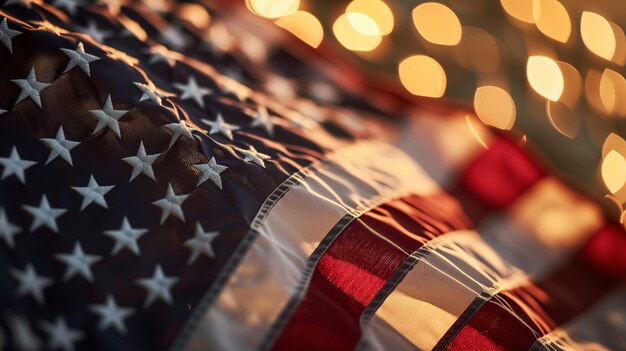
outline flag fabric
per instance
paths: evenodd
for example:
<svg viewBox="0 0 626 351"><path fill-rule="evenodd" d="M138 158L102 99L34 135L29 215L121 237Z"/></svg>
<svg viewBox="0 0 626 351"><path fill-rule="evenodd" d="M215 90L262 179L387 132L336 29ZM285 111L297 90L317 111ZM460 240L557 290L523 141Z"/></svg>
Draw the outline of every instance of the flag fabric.
<svg viewBox="0 0 626 351"><path fill-rule="evenodd" d="M223 3L169 2L90 3L72 0L6 0L0 12L0 345L6 350L431 350L626 349L626 237L621 227L607 219L598 206L564 182L515 141L487 130L458 108L430 108L402 103L403 117L390 117L390 98L381 88L351 83L359 77L337 62L308 51L277 29L264 27L240 14L241 7Z"/></svg>

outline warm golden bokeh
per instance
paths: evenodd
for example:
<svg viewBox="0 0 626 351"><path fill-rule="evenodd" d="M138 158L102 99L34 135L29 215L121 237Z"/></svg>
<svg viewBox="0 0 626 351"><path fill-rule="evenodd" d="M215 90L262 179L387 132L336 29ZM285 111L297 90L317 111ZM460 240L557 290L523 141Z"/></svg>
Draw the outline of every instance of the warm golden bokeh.
<svg viewBox="0 0 626 351"><path fill-rule="evenodd" d="M626 102L624 98L626 95L626 80L622 75L615 71L610 69L605 69L600 77L599 88L599 97L607 115L612 115L621 117L626 116Z"/></svg>
<svg viewBox="0 0 626 351"><path fill-rule="evenodd" d="M519 20L530 24L534 23L533 12L533 0L499 0L506 13L515 18Z"/></svg>
<svg viewBox="0 0 626 351"><path fill-rule="evenodd" d="M394 17L392 12L388 5L381 0L354 0L346 7L346 14L355 13L360 13L364 14L373 20L377 24L380 35L386 35L391 33L394 27Z"/></svg>
<svg viewBox="0 0 626 351"><path fill-rule="evenodd" d="M564 89L564 80L562 72L556 62L551 58L543 56L530 56L527 62L527 78L532 88L540 95L549 100L554 101L559 100Z"/></svg>
<svg viewBox="0 0 626 351"><path fill-rule="evenodd" d="M507 91L497 86L483 86L476 89L474 100L474 108L481 121L486 124L504 130L510 130L514 125L516 117L516 107L514 101Z"/></svg>
<svg viewBox="0 0 626 351"><path fill-rule="evenodd" d="M454 12L448 7L442 4L433 2L428 2L419 5L413 9L412 15L414 24L421 36L426 40L435 44L452 46L459 43L462 36L462 29L460 21Z"/></svg>
<svg viewBox="0 0 626 351"><path fill-rule="evenodd" d="M581 118L578 113L566 104L560 101L554 101L546 100L546 114L549 121L556 131L573 140L578 134L582 125Z"/></svg>
<svg viewBox="0 0 626 351"><path fill-rule="evenodd" d="M210 21L210 16L208 12L202 5L191 3L183 3L178 9L178 15L181 19L186 21L190 23L195 27L200 29L204 28L208 26Z"/></svg>
<svg viewBox="0 0 626 351"><path fill-rule="evenodd" d="M300 5L300 0L246 0L246 7L254 13L262 17L269 18L276 18L288 15L297 11Z"/></svg>
<svg viewBox="0 0 626 351"><path fill-rule="evenodd" d="M592 108L601 113L606 114L606 109L603 103L600 98L600 82L602 74L596 70L590 68L587 72L585 79L584 92L585 90L585 96L588 103Z"/></svg>
<svg viewBox="0 0 626 351"><path fill-rule="evenodd" d="M353 28L358 32L365 35L372 36L382 36L381 31L376 21L367 15L362 13L354 12L346 13L346 17Z"/></svg>
<svg viewBox="0 0 626 351"><path fill-rule="evenodd" d="M294 13L280 18L275 21L276 24L290 32L309 45L313 47L318 47L322 42L324 35L324 31L322 25L316 17L310 13L305 11L298 11Z"/></svg>
<svg viewBox="0 0 626 351"><path fill-rule="evenodd" d="M559 100L566 105L571 109L574 109L577 105L581 95L582 91L583 82L580 74L576 68L572 65L566 62L562 61L556 61L557 64L563 76L564 82L564 87L563 92Z"/></svg>
<svg viewBox="0 0 626 351"><path fill-rule="evenodd" d="M565 169L580 169L576 176L604 194L603 183L613 192L618 186L621 169L626 163L626 141L617 135L626 118L626 81L623 71L626 60L626 35L618 23L624 23L617 3L590 3L559 0L500 0L496 2L439 2L435 0L411 3L394 0L356 0L320 3L309 0L245 0L249 9L258 16L268 18L312 47L319 47L325 40L335 40L372 68L387 71L397 62L398 79L405 89L413 95L432 98L448 97L473 101L475 116L464 113L462 127L479 149L488 145L487 126L503 130L511 130L518 126L519 145L523 147L528 143L540 148L555 148L550 157L556 166ZM227 52L234 44L229 29L220 30L220 19L209 18L206 11L196 15L194 8L200 9L199 5L185 4L178 9L178 17L201 30L210 21L214 21L208 34L217 47ZM620 189L607 195L625 214L626 187L619 183ZM292 91L287 85L274 82L272 91ZM548 122L553 132L553 139L548 140L544 127ZM561 223L556 214L547 222ZM602 146L602 158L599 164L597 157ZM584 171L596 167L599 172ZM586 152L585 147L592 148L593 152Z"/></svg>
<svg viewBox="0 0 626 351"><path fill-rule="evenodd" d="M606 157L610 151L614 150L623 155L626 155L626 142L623 138L618 135L614 133L610 133L605 140L602 149L602 157Z"/></svg>
<svg viewBox="0 0 626 351"><path fill-rule="evenodd" d="M486 141L489 137L489 131L475 118L471 116L467 115L466 119L468 127L471 133L480 144L486 149L489 147Z"/></svg>
<svg viewBox="0 0 626 351"><path fill-rule="evenodd" d="M447 81L446 75L442 66L435 60L429 56L421 55L415 55L407 58L400 62L398 69L400 80L404 87L411 93L415 95L436 98L441 97L445 93Z"/></svg>
<svg viewBox="0 0 626 351"><path fill-rule="evenodd" d="M492 73L497 72L500 66L501 58L500 49L498 43L491 34L481 28L475 27L463 27L462 49L464 50L470 63L473 68L480 72L487 73Z"/></svg>
<svg viewBox="0 0 626 351"><path fill-rule="evenodd" d="M570 36L571 30L571 21L568 13L565 7L557 0L533 0L533 19L538 29L546 36L563 43L567 42Z"/></svg>
<svg viewBox="0 0 626 351"><path fill-rule="evenodd" d="M592 53L607 60L612 60L616 50L616 38L610 22L600 15L592 12L586 11L582 13L580 25L581 36L584 44Z"/></svg>
<svg viewBox="0 0 626 351"><path fill-rule="evenodd" d="M602 178L608 190L612 193L618 192L623 186L626 181L626 160L623 155L612 149L603 159L601 169Z"/></svg>
<svg viewBox="0 0 626 351"><path fill-rule="evenodd" d="M622 66L626 63L626 36L622 28L618 25L614 23L610 23L615 37L616 45L615 52L613 56L612 61L616 64Z"/></svg>
<svg viewBox="0 0 626 351"><path fill-rule="evenodd" d="M382 39L381 35L366 35L356 29L352 24L348 17L349 16L354 17L356 14L343 14L338 17L333 26L333 32L339 43L348 49L354 51L370 51L375 49L381 43ZM356 18L368 17L363 14L359 14ZM376 23L371 20L371 23Z"/></svg>

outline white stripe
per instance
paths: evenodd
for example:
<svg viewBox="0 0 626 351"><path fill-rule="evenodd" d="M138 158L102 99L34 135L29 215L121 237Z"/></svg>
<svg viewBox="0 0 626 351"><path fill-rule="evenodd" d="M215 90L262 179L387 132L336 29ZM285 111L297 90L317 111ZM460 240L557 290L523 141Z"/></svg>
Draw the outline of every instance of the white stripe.
<svg viewBox="0 0 626 351"><path fill-rule="evenodd" d="M480 237L475 231L457 231L444 234L430 241L427 246L419 250L420 257L417 263L379 308L363 336L370 348L383 350L400 348L405 349L409 345L417 349L426 350L432 349L453 324L475 299L479 298L484 291L498 291L493 287L517 284L524 279L524 274L500 258ZM395 329L394 333L384 330L386 326Z"/></svg>
<svg viewBox="0 0 626 351"><path fill-rule="evenodd" d="M418 264L387 299L373 318L372 323L383 320L393 327L406 329L404 333L399 328L399 333L388 333L394 338L384 341L383 345L405 345L407 341L401 339L406 338L420 349L431 349L473 301L484 299L484 291L494 294L503 289L508 289L549 272L556 267L602 225L602 217L598 208L549 176L541 180L511 205L507 211L494 214L482 220L477 229L482 237L475 242L465 243L461 242L452 249L439 249L456 259L457 263L433 260L428 268ZM469 283L457 278L465 273L472 279ZM448 240L450 232L434 240ZM423 330L412 334L410 330Z"/></svg>
<svg viewBox="0 0 626 351"><path fill-rule="evenodd" d="M561 328L557 329L538 340L531 349L550 350L626 350L626 286L622 286L599 302L591 309L587 311L582 315L568 323Z"/></svg>
<svg viewBox="0 0 626 351"><path fill-rule="evenodd" d="M258 233L258 237L230 278L214 305L206 314L192 334L186 349L247 350L257 349L266 334L301 282L308 258L331 229L345 216L355 217L385 201L409 194L425 195L440 192L436 184L403 152L387 144L375 142L362 142L331 155L322 165L316 165L305 171L300 183L292 187L267 213L263 219L254 222L252 230Z"/></svg>
<svg viewBox="0 0 626 351"><path fill-rule="evenodd" d="M449 114L440 115L420 110L419 115L405 120L407 124L400 129L401 132L395 144L410 155L442 188L448 189L455 184L460 172L479 155L486 150L481 141L488 145L492 142L492 133L480 122L472 124L473 131L470 127L465 115L450 116ZM478 133L481 140L477 140Z"/></svg>

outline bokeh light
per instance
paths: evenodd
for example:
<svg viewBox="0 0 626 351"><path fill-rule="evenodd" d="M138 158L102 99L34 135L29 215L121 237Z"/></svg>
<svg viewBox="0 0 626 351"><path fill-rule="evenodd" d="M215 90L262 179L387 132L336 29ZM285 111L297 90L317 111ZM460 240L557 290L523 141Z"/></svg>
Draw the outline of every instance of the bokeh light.
<svg viewBox="0 0 626 351"><path fill-rule="evenodd" d="M445 72L442 66L434 59L428 56L422 55L413 55L401 61L398 67L398 73L402 84L409 92L415 95L436 98L441 97L445 93L447 81Z"/></svg>
<svg viewBox="0 0 626 351"><path fill-rule="evenodd" d="M623 186L626 181L626 160L623 155L612 149L603 159L601 169L602 178L608 190L612 193L618 192Z"/></svg>
<svg viewBox="0 0 626 351"><path fill-rule="evenodd" d="M599 94L601 103L605 110L606 114L618 116L626 116L626 102L624 98L626 95L626 79L616 71L609 69L605 69L600 77L599 88Z"/></svg>
<svg viewBox="0 0 626 351"><path fill-rule="evenodd" d="M463 128L479 147L487 145L486 131L492 126L516 137L520 146L531 144L540 149L546 149L548 157L556 166L575 175L579 181L608 196L620 209L622 223L626 220L626 187L618 176L626 158L626 141L617 135L626 127L626 82L624 75L626 60L626 35L621 27L626 21L618 1L601 0L591 3L556 0L510 0L467 2L440 1L408 2L400 0L352 0L343 2L303 0L244 0L251 12L261 17L268 18L312 47L319 47L325 41L336 41L355 56L355 62L384 75L392 75L411 94L422 97L472 101L475 114L464 112ZM234 44L236 28L222 28L220 18L209 18L205 9L196 15L197 4L184 4L176 12L184 22L202 30L212 21L208 35L215 46L227 52ZM243 52L252 51L254 42L246 42ZM291 91L286 84L274 84L280 90ZM322 90L315 88L310 93L319 95Z"/></svg>
<svg viewBox="0 0 626 351"><path fill-rule="evenodd" d="M454 12L448 7L442 4L433 2L428 2L419 5L413 9L412 15L414 24L421 36L426 40L432 43L442 45L455 45L460 42L462 35L462 29L460 21Z"/></svg>
<svg viewBox="0 0 626 351"><path fill-rule="evenodd" d="M186 21L190 23L195 27L199 29L206 28L209 24L210 20L210 16L208 12L202 5L191 3L185 3L178 7L178 15L181 19Z"/></svg>
<svg viewBox="0 0 626 351"><path fill-rule="evenodd" d="M349 12L351 13L346 13L346 17L353 28L358 32L365 35L372 36L381 36L382 34L380 29L378 25L374 19L367 15L363 13L355 12Z"/></svg>
<svg viewBox="0 0 626 351"><path fill-rule="evenodd" d="M353 17L357 14L346 14L344 13L337 18L333 25L333 32L339 43L348 49L354 51L370 51L375 49L382 42L382 37L380 34L376 35L367 35L356 29L348 18L349 15ZM360 14L357 18L368 17L364 14ZM370 23L375 23L372 19Z"/></svg>
<svg viewBox="0 0 626 351"><path fill-rule="evenodd" d="M527 78L532 88L540 95L552 101L557 101L563 92L564 88L564 80L563 75L559 67L555 61L548 57L542 56L530 56L527 62Z"/></svg>
<svg viewBox="0 0 626 351"><path fill-rule="evenodd" d="M533 0L499 0L502 6L506 13L515 18L519 20L530 24L534 23L533 12Z"/></svg>
<svg viewBox="0 0 626 351"><path fill-rule="evenodd" d="M564 81L564 85L563 92L559 100L566 105L571 109L574 109L577 105L582 91L582 87L583 83L580 74L576 68L572 65L566 62L562 61L555 61L559 68L563 76Z"/></svg>
<svg viewBox="0 0 626 351"><path fill-rule="evenodd" d="M260 16L268 18L276 18L288 15L293 13L297 11L300 5L300 0L246 0L246 4L249 10Z"/></svg>
<svg viewBox="0 0 626 351"><path fill-rule="evenodd" d="M512 128L514 124L516 116L516 107L514 101L507 91L497 86L483 86L476 89L474 100L474 106L476 113L482 122L488 125L504 130L508 130Z"/></svg>
<svg viewBox="0 0 626 351"><path fill-rule="evenodd" d="M275 21L276 24L290 32L309 45L316 48L321 44L324 36L324 31L321 23L315 16L308 12L304 11L298 11L291 14L280 18Z"/></svg>
<svg viewBox="0 0 626 351"><path fill-rule="evenodd" d="M546 100L546 114L549 121L556 131L569 138L572 139L576 138L582 126L582 122L580 117L577 112L561 101L554 101Z"/></svg>
<svg viewBox="0 0 626 351"><path fill-rule="evenodd" d="M381 0L354 0L346 7L346 14L359 13L366 15L370 18L377 24L380 35L387 35L391 33L394 27L394 17L392 12L388 5Z"/></svg>
<svg viewBox="0 0 626 351"><path fill-rule="evenodd" d="M582 13L580 26L581 36L584 44L592 53L607 60L611 60L615 54L616 46L616 41L614 32L610 23L605 18L598 14L586 11Z"/></svg>
<svg viewBox="0 0 626 351"><path fill-rule="evenodd" d="M568 13L565 7L557 0L533 0L532 12L533 14L533 19L538 29L546 36L563 43L567 42L570 36L571 30L571 21Z"/></svg>

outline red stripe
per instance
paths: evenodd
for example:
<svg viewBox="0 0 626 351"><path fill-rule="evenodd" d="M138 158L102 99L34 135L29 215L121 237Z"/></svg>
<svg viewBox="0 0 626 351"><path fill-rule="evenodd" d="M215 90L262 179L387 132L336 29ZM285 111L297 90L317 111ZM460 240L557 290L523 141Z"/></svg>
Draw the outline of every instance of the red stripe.
<svg viewBox="0 0 626 351"><path fill-rule="evenodd" d="M472 318L470 322L466 325L450 344L446 350L482 350L486 351L507 350L513 351L522 350L528 350L528 346L523 346L534 343L535 339L531 331L526 328L521 321L517 319L511 314L504 311L500 306L487 302Z"/></svg>
<svg viewBox="0 0 626 351"><path fill-rule="evenodd" d="M463 205L471 219L479 219L486 213L507 207L544 176L544 172L521 148L507 139L501 138L496 140L493 144L464 169L455 188L451 192Z"/></svg>
<svg viewBox="0 0 626 351"><path fill-rule="evenodd" d="M622 229L610 224L597 231L583 248L564 265L548 277L536 283L500 293L491 301L504 301L515 313L521 319L541 336L545 335L559 326L584 312L612 290L620 286L626 276L626 260L623 254L626 250L626 236ZM530 330L519 321L514 321L510 312L494 303L488 303L477 312L451 343L448 350L461 350L470 342L478 349L502 350L527 349L536 341L535 337L529 338ZM500 319L510 321L501 323L492 322Z"/></svg>
<svg viewBox="0 0 626 351"><path fill-rule="evenodd" d="M359 318L362 312L395 271L408 258L405 253L381 238L373 234L360 221L352 221L333 243L319 261L305 296L293 314L273 346L274 350L352 350L360 338ZM443 233L459 229L465 229L470 225L462 214L457 203L445 194L429 197L412 196L385 204L363 215L359 218L373 229L409 253L416 250L425 242Z"/></svg>

